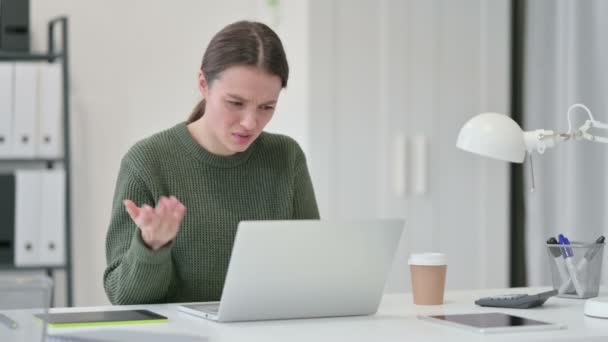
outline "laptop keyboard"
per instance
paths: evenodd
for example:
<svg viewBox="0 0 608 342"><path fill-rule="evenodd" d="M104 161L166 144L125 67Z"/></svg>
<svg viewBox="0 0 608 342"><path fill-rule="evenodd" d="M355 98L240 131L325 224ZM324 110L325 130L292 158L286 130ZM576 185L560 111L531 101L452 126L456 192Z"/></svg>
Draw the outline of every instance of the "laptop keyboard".
<svg viewBox="0 0 608 342"><path fill-rule="evenodd" d="M219 303L217 304L208 304L204 306L204 311L209 312L207 313L217 314L219 310Z"/></svg>

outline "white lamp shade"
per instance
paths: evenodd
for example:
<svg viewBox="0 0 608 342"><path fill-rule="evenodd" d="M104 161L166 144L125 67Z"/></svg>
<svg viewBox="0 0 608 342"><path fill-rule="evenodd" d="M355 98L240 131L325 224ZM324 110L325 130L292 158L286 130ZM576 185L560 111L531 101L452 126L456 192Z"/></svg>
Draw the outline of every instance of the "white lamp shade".
<svg viewBox="0 0 608 342"><path fill-rule="evenodd" d="M458 138L456 146L461 149L484 156L506 161L521 163L524 161L526 149L523 132L519 125L507 115L495 113L482 113L471 118L461 129Z"/></svg>

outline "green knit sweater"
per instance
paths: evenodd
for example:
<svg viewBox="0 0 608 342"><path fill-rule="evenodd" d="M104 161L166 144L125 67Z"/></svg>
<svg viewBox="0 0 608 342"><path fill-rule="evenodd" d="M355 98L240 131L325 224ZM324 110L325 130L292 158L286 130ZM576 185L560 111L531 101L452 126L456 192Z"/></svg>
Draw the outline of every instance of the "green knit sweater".
<svg viewBox="0 0 608 342"><path fill-rule="evenodd" d="M122 159L115 192L106 244L107 267L104 273L104 284L107 295L113 304L132 304L220 300L221 295L238 223L243 220L319 219L319 214L304 154L296 142L286 136L264 133L244 152L227 157L212 154L204 149L191 137L185 122L136 143ZM176 238L170 244L154 252L144 244L139 230L127 213L122 201L131 198L139 207L143 204L155 205L160 196L175 196L188 208Z"/></svg>

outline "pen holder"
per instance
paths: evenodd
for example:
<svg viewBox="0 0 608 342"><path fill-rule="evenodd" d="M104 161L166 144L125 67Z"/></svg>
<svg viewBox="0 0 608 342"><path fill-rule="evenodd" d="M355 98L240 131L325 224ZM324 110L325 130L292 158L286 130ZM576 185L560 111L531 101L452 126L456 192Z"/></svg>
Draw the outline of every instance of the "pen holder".
<svg viewBox="0 0 608 342"><path fill-rule="evenodd" d="M581 299L595 297L598 295L599 290L604 244L602 243L586 243L572 242L570 245L546 244L548 254L553 286L558 292L559 297L577 298Z"/></svg>

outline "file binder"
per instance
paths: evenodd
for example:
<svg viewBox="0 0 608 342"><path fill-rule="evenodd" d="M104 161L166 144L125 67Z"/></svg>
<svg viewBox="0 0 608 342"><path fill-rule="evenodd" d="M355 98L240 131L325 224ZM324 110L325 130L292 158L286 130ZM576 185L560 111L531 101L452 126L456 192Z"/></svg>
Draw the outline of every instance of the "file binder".
<svg viewBox="0 0 608 342"><path fill-rule="evenodd" d="M65 178L65 171L61 169L43 171L40 201L41 201L40 230L40 246L39 250L40 254L40 264L47 266L59 266L65 264Z"/></svg>
<svg viewBox="0 0 608 342"><path fill-rule="evenodd" d="M46 158L60 158L63 156L62 125L62 71L60 63L49 63L40 65L39 92L39 113L38 150L38 156Z"/></svg>
<svg viewBox="0 0 608 342"><path fill-rule="evenodd" d="M15 64L14 123L13 148L13 156L17 158L27 158L34 157L36 153L36 143L38 95L38 75L39 63L29 62L18 62Z"/></svg>
<svg viewBox="0 0 608 342"><path fill-rule="evenodd" d="M5 265L12 265L14 262L14 252L15 200L15 176L12 174L0 174L0 264Z"/></svg>
<svg viewBox="0 0 608 342"><path fill-rule="evenodd" d="M40 170L17 170L15 173L15 260L15 266L35 266L39 264L40 256L39 240L40 230L40 211L41 207L40 194L42 179Z"/></svg>
<svg viewBox="0 0 608 342"><path fill-rule="evenodd" d="M0 63L0 159L4 159L10 157L12 150L13 110L14 90L14 63Z"/></svg>

